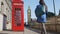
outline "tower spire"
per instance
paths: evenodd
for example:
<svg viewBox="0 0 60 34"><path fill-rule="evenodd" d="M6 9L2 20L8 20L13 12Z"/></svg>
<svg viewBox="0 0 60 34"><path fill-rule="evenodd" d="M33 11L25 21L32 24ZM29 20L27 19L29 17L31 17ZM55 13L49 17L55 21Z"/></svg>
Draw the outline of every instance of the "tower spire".
<svg viewBox="0 0 60 34"><path fill-rule="evenodd" d="M30 6L28 6L28 10L30 10Z"/></svg>

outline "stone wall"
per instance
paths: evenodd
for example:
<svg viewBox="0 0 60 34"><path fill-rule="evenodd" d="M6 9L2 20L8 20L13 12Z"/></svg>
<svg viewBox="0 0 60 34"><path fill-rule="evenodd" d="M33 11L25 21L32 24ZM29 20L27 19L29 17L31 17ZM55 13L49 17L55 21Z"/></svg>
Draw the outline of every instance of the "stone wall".
<svg viewBox="0 0 60 34"><path fill-rule="evenodd" d="M51 17L47 19L47 21L46 25L45 25L47 30L49 31L60 32L60 16L53 16L55 17ZM31 27L38 29L40 28L40 30L42 26L40 26L42 25L36 22L34 22L35 24Z"/></svg>

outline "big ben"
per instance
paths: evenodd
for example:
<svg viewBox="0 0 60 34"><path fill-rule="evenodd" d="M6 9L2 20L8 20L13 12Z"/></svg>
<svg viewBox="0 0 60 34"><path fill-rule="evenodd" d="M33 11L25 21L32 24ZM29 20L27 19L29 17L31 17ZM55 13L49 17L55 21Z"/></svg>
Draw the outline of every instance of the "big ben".
<svg viewBox="0 0 60 34"><path fill-rule="evenodd" d="M30 25L31 21L31 10L29 5L28 8L27 12L28 14L27 13L28 17L28 25Z"/></svg>

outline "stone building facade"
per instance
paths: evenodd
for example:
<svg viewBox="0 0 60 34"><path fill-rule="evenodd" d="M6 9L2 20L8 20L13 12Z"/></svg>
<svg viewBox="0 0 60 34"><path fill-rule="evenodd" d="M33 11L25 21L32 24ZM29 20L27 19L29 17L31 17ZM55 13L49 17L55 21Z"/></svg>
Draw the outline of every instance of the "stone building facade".
<svg viewBox="0 0 60 34"><path fill-rule="evenodd" d="M2 31L4 29L11 29L11 2L12 4L11 0L0 0L0 13L3 17L0 16L1 19L2 17L1 21L2 19L1 23L2 23L0 26L2 27ZM4 26L1 26L2 25Z"/></svg>

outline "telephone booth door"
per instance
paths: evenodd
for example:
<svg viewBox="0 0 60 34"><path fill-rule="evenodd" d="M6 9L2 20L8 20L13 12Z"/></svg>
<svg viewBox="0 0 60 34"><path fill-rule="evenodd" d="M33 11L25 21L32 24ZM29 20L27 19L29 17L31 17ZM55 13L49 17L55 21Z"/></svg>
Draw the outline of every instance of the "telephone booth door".
<svg viewBox="0 0 60 34"><path fill-rule="evenodd" d="M22 1L18 2L14 1L16 2L12 2L12 30L15 31L24 31L24 13L23 10L24 12L23 7L23 2ZM17 1L18 1L19 0L17 0Z"/></svg>

